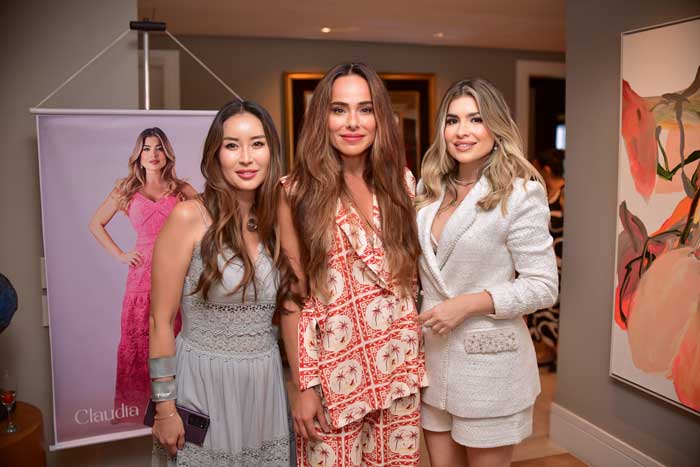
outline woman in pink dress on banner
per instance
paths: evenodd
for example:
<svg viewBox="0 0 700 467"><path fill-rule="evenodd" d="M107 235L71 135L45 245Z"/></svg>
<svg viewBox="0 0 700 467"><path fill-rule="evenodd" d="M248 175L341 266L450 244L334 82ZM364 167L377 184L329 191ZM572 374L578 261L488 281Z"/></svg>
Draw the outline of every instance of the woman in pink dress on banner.
<svg viewBox="0 0 700 467"><path fill-rule="evenodd" d="M148 369L148 342L151 272L151 259L154 242L168 215L178 202L196 196L193 186L175 177L175 156L168 138L159 127L144 129L139 135L129 161L129 173L127 177L120 179L92 217L89 228L101 246L112 256L129 267L121 317L121 335L117 356L117 369L114 404L115 410L122 409L119 413L133 413L132 407L138 408L138 415L133 417L115 418L116 422L141 422L145 408L150 397L150 379ZM136 246L127 252L117 245L106 229L107 225L120 210L127 215L137 234ZM179 332L180 320L178 315L175 331Z"/></svg>

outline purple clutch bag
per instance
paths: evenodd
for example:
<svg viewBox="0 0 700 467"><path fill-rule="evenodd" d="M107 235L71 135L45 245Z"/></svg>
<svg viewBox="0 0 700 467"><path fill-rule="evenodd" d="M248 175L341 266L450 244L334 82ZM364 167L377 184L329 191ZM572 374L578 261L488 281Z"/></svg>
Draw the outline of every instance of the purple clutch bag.
<svg viewBox="0 0 700 467"><path fill-rule="evenodd" d="M182 420L185 432L185 441L202 446L211 421L208 416L188 408L183 407L176 404L176 409ZM152 427L154 423L155 409L155 403L151 400L148 404L144 418L144 425Z"/></svg>

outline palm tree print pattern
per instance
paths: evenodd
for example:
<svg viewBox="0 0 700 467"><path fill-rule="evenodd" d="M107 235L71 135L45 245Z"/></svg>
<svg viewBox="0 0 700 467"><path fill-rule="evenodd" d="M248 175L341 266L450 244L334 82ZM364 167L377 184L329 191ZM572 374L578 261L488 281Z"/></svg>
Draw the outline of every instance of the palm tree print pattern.
<svg viewBox="0 0 700 467"><path fill-rule="evenodd" d="M330 373L330 385L331 391L340 394L348 394L359 386L362 381L362 373L359 371L360 365L356 360L351 359L343 363Z"/></svg>
<svg viewBox="0 0 700 467"><path fill-rule="evenodd" d="M345 287L345 281L342 274L335 269L329 268L327 272L327 283L329 295L325 301L326 305L330 305L337 301L342 295L344 291Z"/></svg>
<svg viewBox="0 0 700 467"><path fill-rule="evenodd" d="M401 333L401 342L403 343L405 351L405 357L407 361L411 361L417 357L419 348L419 340L418 333L414 331L410 330L403 330Z"/></svg>
<svg viewBox="0 0 700 467"><path fill-rule="evenodd" d="M296 439L299 456L299 466L330 467L357 467L361 466L376 467L386 465L406 467L417 467L419 462L419 446L420 438L419 425L418 394L412 394L395 401L395 406L402 409L398 411L383 409L367 413L369 407L361 401L347 408L344 412L359 411L361 418L341 428L334 429L332 433L320 433L321 442L307 442L300 437ZM397 394L409 390L407 385L393 387Z"/></svg>
<svg viewBox="0 0 700 467"><path fill-rule="evenodd" d="M372 328L376 330L387 330L393 321L393 310L396 305L396 301L394 297L382 297L380 296L373 300L367 307L365 314L367 324Z"/></svg>
<svg viewBox="0 0 700 467"><path fill-rule="evenodd" d="M326 322L324 327L325 329L323 340L324 347L327 351L334 352L340 351L347 347L351 340L352 339L354 327L351 319L343 315L338 315L329 318Z"/></svg>
<svg viewBox="0 0 700 467"><path fill-rule="evenodd" d="M389 449L398 454L410 454L416 451L418 447L419 434L417 427L401 427L392 432L389 437Z"/></svg>
<svg viewBox="0 0 700 467"><path fill-rule="evenodd" d="M414 319L417 313L413 299L405 299L397 287L397 281L386 267L385 252L378 237L370 246L362 222L354 226L357 214L338 200L330 250L327 255L327 283L328 297L310 294L300 314L298 343L300 387L304 389L320 385L327 411L333 426L338 428L348 426L391 404L386 399L394 383L402 383L413 394L425 383L425 368L417 325ZM413 196L415 181L409 171L406 175L406 186ZM374 208L374 225L381 225L381 215L378 204ZM343 448L343 456L350 452L351 444ZM363 404L362 409L347 410L359 403Z"/></svg>
<svg viewBox="0 0 700 467"><path fill-rule="evenodd" d="M384 373L387 374L391 373L395 368L403 364L405 360L402 343L397 340L393 339L380 348L380 349L376 356L376 363L379 370Z"/></svg>
<svg viewBox="0 0 700 467"><path fill-rule="evenodd" d="M356 260L353 264L352 275L353 273L353 278L357 283L365 286L369 285L373 285L376 281L376 276L366 264L361 260Z"/></svg>
<svg viewBox="0 0 700 467"><path fill-rule="evenodd" d="M336 454L330 445L321 442L314 444L309 444L307 448L307 458L311 467L333 467L336 462Z"/></svg>

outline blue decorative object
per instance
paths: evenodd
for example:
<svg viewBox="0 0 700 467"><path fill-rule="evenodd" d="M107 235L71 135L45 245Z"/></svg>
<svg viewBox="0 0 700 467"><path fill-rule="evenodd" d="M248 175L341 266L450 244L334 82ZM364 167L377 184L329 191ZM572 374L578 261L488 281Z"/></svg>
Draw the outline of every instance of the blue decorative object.
<svg viewBox="0 0 700 467"><path fill-rule="evenodd" d="M16 291L8 279L4 275L0 273L0 333L5 331L18 307L18 300Z"/></svg>

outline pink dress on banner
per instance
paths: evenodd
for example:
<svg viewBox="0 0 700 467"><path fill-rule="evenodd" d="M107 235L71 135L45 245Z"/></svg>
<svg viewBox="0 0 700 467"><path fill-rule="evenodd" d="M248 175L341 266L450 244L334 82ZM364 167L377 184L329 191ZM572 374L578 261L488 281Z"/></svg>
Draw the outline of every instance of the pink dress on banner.
<svg viewBox="0 0 700 467"><path fill-rule="evenodd" d="M149 322L152 254L156 238L166 219L178 201L177 196L167 195L157 201L153 201L138 192L133 197L128 210L128 217L137 234L135 249L142 254L142 261L138 266L129 266L121 317L121 336L118 349L116 383L114 403L116 422L142 422L146 406L150 397L150 380L148 367L149 345ZM176 337L181 327L181 318L178 311L174 327Z"/></svg>

